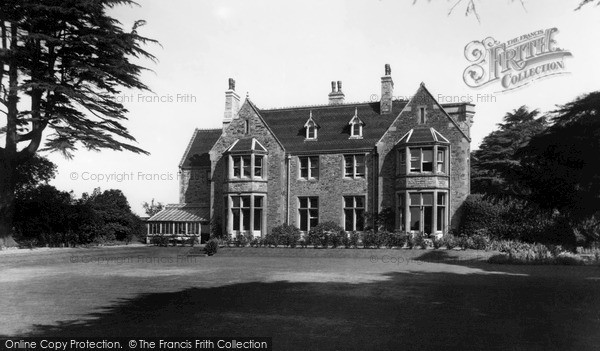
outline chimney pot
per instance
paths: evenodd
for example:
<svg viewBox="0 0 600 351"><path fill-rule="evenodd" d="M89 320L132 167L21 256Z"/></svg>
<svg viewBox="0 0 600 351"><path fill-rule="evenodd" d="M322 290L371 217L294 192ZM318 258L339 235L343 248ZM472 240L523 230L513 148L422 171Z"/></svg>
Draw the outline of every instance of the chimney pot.
<svg viewBox="0 0 600 351"><path fill-rule="evenodd" d="M233 78L229 78L229 82L228 80L229 86L229 90L231 90L235 91L235 80Z"/></svg>
<svg viewBox="0 0 600 351"><path fill-rule="evenodd" d="M342 91L342 82L340 81L331 81L332 91L328 94L329 98L329 104L332 105L343 104L344 102L345 95Z"/></svg>

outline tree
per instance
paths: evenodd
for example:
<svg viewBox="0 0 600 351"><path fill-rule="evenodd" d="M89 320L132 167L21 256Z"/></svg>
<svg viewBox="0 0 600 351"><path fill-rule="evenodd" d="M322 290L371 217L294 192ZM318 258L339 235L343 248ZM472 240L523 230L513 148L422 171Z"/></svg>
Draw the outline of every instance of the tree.
<svg viewBox="0 0 600 351"><path fill-rule="evenodd" d="M50 130L42 150L59 151L70 158L79 145L91 150L109 149L145 153L142 149L130 144L135 141L121 121L126 120L127 109L114 98L124 89L150 90L139 78L144 69L131 59L156 59L153 55L143 49L143 45L157 42L139 35L136 29L145 22L137 21L130 32L126 32L117 20L107 15L106 10L118 5L136 5L132 0L4 0L0 8L0 100L1 112L6 118L6 124L0 131L5 137L5 146L0 148L0 246L12 243L12 223L16 185L19 177L17 169L34 156L41 146L45 131Z"/></svg>
<svg viewBox="0 0 600 351"><path fill-rule="evenodd" d="M99 188L95 188L91 196L82 197L84 202L90 205L92 209L99 218L102 224L101 231L105 241L120 240L130 241L133 234L140 234L140 219L132 212L127 199L120 189L110 189L103 192Z"/></svg>
<svg viewBox="0 0 600 351"><path fill-rule="evenodd" d="M531 191L530 200L549 211L557 211L570 222L572 227L578 227L585 222L587 233L582 233L591 241L600 239L600 170L598 166L600 151L600 90L578 98L562 106L552 112L551 121L552 125L544 132L533 137L529 144L519 150L517 155L522 161L523 169L521 180Z"/></svg>
<svg viewBox="0 0 600 351"><path fill-rule="evenodd" d="M471 154L471 189L473 193L479 193L498 198L521 198L527 195L528 191L518 180L521 166L517 151L528 143L532 137L542 132L548 124L545 117L537 118L539 110L530 111L525 105L506 114L503 119L503 123L499 124L499 129L494 131L484 138L480 148Z"/></svg>
<svg viewBox="0 0 600 351"><path fill-rule="evenodd" d="M20 192L36 187L41 184L47 184L51 179L55 178L57 168L55 164L43 156L35 155L34 156L18 166L16 170L16 195L18 196Z"/></svg>
<svg viewBox="0 0 600 351"><path fill-rule="evenodd" d="M158 213L164 209L164 207L163 203L159 202L155 203L153 198L150 203L146 202L145 201L142 205L144 209L146 214L150 217L151 217Z"/></svg>
<svg viewBox="0 0 600 351"><path fill-rule="evenodd" d="M467 16L474 15L479 22L481 22L479 15L478 8L475 0L454 0L454 3L449 10L448 16L452 14L455 10L463 8L464 10L464 15ZM600 4L600 0L582 0L579 4L575 9L575 11L580 10L583 6L595 3L598 7ZM523 9L526 9L525 0L518 0ZM413 0L414 5L418 0ZM517 2L517 0L511 0L511 2Z"/></svg>

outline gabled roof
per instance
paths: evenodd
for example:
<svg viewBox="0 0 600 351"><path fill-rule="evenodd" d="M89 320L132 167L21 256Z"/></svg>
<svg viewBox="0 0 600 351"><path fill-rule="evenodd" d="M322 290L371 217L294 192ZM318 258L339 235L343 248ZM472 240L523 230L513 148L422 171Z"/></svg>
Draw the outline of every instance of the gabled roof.
<svg viewBox="0 0 600 351"><path fill-rule="evenodd" d="M170 204L164 209L147 220L150 222L165 221L178 222L207 222L210 215L210 209L207 207L203 207L187 204Z"/></svg>
<svg viewBox="0 0 600 351"><path fill-rule="evenodd" d="M364 122L358 116L358 112L356 107L355 109L355 113L351 120L347 123L350 125L356 123L360 124L364 126Z"/></svg>
<svg viewBox="0 0 600 351"><path fill-rule="evenodd" d="M372 149L405 105L407 101L393 101L393 114L380 115L380 102L313 106L263 110L259 110L261 116L284 146L287 152L292 153L317 152L332 152L336 150L365 149ZM312 110L313 117L320 127L317 140L305 141L305 130L303 125L297 122L305 120ZM348 122L354 117L356 111L364 125L362 139L350 139L350 126Z"/></svg>
<svg viewBox="0 0 600 351"><path fill-rule="evenodd" d="M179 167L182 168L197 167L210 166L210 159L209 152L220 136L222 132L222 129L196 129L181 160Z"/></svg>
<svg viewBox="0 0 600 351"><path fill-rule="evenodd" d="M320 128L319 124L317 123L313 117L312 110L310 110L309 113L309 117L305 124L304 123L304 128L313 127Z"/></svg>
<svg viewBox="0 0 600 351"><path fill-rule="evenodd" d="M446 138L440 133L433 128L422 126L409 130L398 142L398 144L406 143L415 144L438 143L449 143L448 139Z"/></svg>

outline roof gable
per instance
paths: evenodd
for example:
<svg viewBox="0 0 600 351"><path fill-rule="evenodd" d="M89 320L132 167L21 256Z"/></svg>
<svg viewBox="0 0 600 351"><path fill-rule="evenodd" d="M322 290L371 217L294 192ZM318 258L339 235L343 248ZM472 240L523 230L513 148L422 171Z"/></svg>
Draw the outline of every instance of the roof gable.
<svg viewBox="0 0 600 351"><path fill-rule="evenodd" d="M210 161L209 152L221 135L222 129L195 129L194 133L180 162L179 167L182 168L199 167L210 166Z"/></svg>

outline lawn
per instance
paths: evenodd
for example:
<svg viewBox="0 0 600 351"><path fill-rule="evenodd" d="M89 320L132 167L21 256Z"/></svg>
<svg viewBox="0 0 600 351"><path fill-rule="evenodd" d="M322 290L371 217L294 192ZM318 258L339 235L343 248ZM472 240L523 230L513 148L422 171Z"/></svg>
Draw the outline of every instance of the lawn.
<svg viewBox="0 0 600 351"><path fill-rule="evenodd" d="M478 251L299 249L234 248L222 249L213 257L187 256L190 248L129 246L112 248L29 250L0 253L0 336L55 336L273 336L274 350L592 350L600 348L600 271L597 267L492 265L485 262L488 253Z"/></svg>

